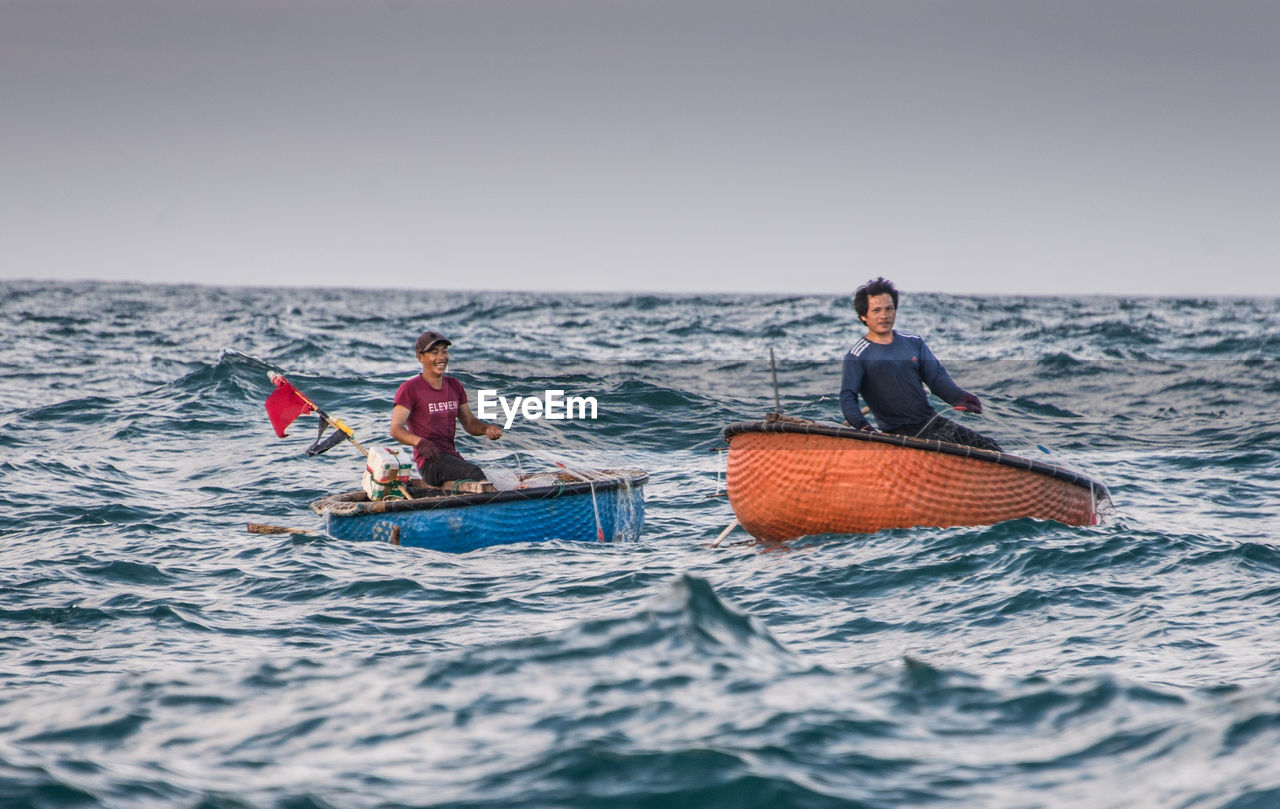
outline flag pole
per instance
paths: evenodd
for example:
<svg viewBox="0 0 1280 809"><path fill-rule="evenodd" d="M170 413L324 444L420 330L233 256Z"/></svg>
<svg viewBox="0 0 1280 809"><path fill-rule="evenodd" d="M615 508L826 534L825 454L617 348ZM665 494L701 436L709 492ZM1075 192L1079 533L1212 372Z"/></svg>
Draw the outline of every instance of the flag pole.
<svg viewBox="0 0 1280 809"><path fill-rule="evenodd" d="M355 438L352 430L343 420L331 417L291 383L281 374L273 370L268 372L268 376L278 389L287 384L291 392L307 405L321 418L332 427L342 433L349 442L366 457L369 453Z"/></svg>
<svg viewBox="0 0 1280 809"><path fill-rule="evenodd" d="M268 371L268 376L276 387L273 397L284 391L291 393L309 409L293 412L296 408L285 408L281 413L273 412L270 397L267 404L268 414L280 436L284 438L284 430L294 419L306 412L314 412L337 431L331 438L341 435L368 459L370 453L356 439L352 430L342 419L332 417L319 407L312 400L293 385L280 373L274 369ZM318 439L313 446L314 451L307 454L320 454L333 446L329 439L323 444ZM396 486L405 499L413 499L404 485L400 484ZM278 424L277 417L283 422Z"/></svg>

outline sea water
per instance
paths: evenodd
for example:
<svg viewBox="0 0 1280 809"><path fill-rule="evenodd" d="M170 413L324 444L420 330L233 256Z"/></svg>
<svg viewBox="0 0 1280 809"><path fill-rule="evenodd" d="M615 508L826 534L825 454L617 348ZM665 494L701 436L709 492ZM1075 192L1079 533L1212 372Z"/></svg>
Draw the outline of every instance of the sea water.
<svg viewBox="0 0 1280 809"><path fill-rule="evenodd" d="M771 350L784 413L837 422L841 356L861 333L846 297L595 295L395 291L398 334L389 333L385 291L1 282L0 487L0 806L326 809L330 807L1200 807L1262 809L1280 806L1280 310L1276 299L1042 298L904 294L898 328L920 334L987 412L953 416L1016 452L1084 472L1109 486L1115 511L1095 528L1022 520L992 526L821 536L763 548L738 530L710 547L734 517L724 493L722 427L775 409ZM278 440L262 406L273 385L247 354L270 362L367 445L385 446L394 388L418 370L412 342L428 326L453 340L451 369L471 394L595 396L597 418L557 422L516 418L505 442L459 435L459 450L485 467L527 473L564 464L646 468L645 524L638 542L516 544L456 555L309 535L250 535L249 521L317 531L311 500L358 487L364 459L347 443L308 459L318 424L303 416Z"/></svg>

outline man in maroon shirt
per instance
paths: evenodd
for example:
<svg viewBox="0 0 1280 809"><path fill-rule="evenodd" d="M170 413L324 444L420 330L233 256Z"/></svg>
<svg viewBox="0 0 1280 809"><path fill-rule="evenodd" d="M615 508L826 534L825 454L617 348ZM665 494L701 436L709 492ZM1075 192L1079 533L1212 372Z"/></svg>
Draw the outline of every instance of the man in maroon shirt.
<svg viewBox="0 0 1280 809"><path fill-rule="evenodd" d="M424 482L432 486L455 488L461 481L483 481L486 477L480 468L462 458L454 444L455 422L460 423L467 433L475 436L486 435L491 441L501 438L503 431L498 425L481 422L471 411L463 385L456 378L444 376L448 365L450 341L438 332L427 330L416 339L415 352L423 371L402 384L395 395L390 434L399 443L414 446L414 459Z"/></svg>

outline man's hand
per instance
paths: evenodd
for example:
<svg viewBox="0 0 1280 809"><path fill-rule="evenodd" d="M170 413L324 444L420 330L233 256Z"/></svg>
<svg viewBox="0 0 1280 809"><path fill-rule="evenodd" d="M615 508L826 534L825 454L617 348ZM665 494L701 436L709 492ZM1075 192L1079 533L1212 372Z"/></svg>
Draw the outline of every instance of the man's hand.
<svg viewBox="0 0 1280 809"><path fill-rule="evenodd" d="M421 439L417 446L423 465L431 463L437 460L439 456L439 451L434 445L426 441L426 439Z"/></svg>
<svg viewBox="0 0 1280 809"><path fill-rule="evenodd" d="M485 434L488 439L495 441L500 439L503 435L503 431L501 427L495 424L487 424L485 430Z"/></svg>
<svg viewBox="0 0 1280 809"><path fill-rule="evenodd" d="M981 403L977 396L966 392L962 397L959 403L954 406L955 410L977 414L981 414L983 412Z"/></svg>

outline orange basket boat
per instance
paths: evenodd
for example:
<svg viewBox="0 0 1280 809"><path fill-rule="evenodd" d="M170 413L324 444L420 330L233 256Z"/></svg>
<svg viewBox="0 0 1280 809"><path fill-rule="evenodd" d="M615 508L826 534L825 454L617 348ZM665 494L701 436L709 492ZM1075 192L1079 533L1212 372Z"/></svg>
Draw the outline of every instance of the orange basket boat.
<svg viewBox="0 0 1280 809"><path fill-rule="evenodd" d="M767 421L735 423L724 428L723 435L728 444L727 481L729 500L739 523L749 534L764 541L783 541L807 535L830 533L868 533L890 528L968 526L985 525L1026 517L1057 521L1070 525L1096 525L1101 504L1111 504L1105 486L1067 469L1004 453L947 443L810 422Z"/></svg>

